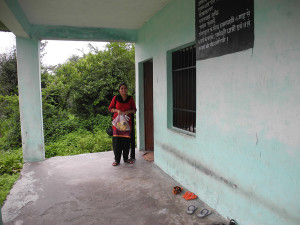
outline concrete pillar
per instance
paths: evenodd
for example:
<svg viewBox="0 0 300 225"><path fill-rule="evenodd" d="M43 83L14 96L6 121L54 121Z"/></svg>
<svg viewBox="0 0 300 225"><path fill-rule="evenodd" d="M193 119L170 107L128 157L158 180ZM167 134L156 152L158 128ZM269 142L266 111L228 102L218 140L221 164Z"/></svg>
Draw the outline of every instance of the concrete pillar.
<svg viewBox="0 0 300 225"><path fill-rule="evenodd" d="M23 154L23 158L25 162L30 162L41 161L45 159L44 135L43 132L42 104L41 95L41 86L40 63L40 41L24 38L16 37L17 51L18 80L19 94L20 115L21 123L21 130Z"/></svg>

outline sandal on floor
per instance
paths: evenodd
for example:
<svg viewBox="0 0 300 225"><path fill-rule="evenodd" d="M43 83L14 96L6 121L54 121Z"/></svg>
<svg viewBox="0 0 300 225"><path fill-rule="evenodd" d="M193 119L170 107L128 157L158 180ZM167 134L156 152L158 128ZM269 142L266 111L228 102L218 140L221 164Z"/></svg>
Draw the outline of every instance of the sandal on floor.
<svg viewBox="0 0 300 225"><path fill-rule="evenodd" d="M184 198L187 200L192 200L197 198L198 196L193 193L192 193L186 197Z"/></svg>
<svg viewBox="0 0 300 225"><path fill-rule="evenodd" d="M131 164L135 163L129 159L128 160L124 160L124 162Z"/></svg>
<svg viewBox="0 0 300 225"><path fill-rule="evenodd" d="M186 193L181 196L184 198L188 197L188 196L192 193L188 191L186 192L184 192Z"/></svg>
<svg viewBox="0 0 300 225"><path fill-rule="evenodd" d="M130 158L129 160L131 163L132 165L135 161L135 159L134 158Z"/></svg>
<svg viewBox="0 0 300 225"><path fill-rule="evenodd" d="M112 166L116 166L120 164L119 163L115 161L112 163Z"/></svg>
<svg viewBox="0 0 300 225"><path fill-rule="evenodd" d="M174 187L172 193L173 191L173 195L174 193L175 195L181 193L181 192L183 189L183 188L179 186L176 186Z"/></svg>
<svg viewBox="0 0 300 225"><path fill-rule="evenodd" d="M199 218L203 218L211 214L212 213L209 209L203 208L199 214L197 215Z"/></svg>
<svg viewBox="0 0 300 225"><path fill-rule="evenodd" d="M187 210L186 212L189 214L193 214L194 212L197 208L196 206L192 205L190 205Z"/></svg>

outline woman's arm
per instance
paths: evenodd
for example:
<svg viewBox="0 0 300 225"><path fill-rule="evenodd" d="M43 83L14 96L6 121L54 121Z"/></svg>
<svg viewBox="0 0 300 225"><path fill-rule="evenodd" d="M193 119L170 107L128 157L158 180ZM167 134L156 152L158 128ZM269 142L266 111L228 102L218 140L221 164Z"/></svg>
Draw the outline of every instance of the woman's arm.
<svg viewBox="0 0 300 225"><path fill-rule="evenodd" d="M113 113L116 106L116 96L114 96L108 108L108 111L112 113Z"/></svg>
<svg viewBox="0 0 300 225"><path fill-rule="evenodd" d="M129 102L129 104L130 104L132 109L125 111L125 115L134 114L136 113L136 108L135 103L133 99L133 98L132 96Z"/></svg>

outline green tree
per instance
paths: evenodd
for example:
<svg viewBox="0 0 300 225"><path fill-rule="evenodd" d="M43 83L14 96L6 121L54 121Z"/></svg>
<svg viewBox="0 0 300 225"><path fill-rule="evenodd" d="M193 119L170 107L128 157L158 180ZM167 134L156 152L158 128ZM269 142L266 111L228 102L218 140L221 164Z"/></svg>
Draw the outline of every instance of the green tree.
<svg viewBox="0 0 300 225"><path fill-rule="evenodd" d="M17 60L16 47L14 46L6 53L0 54L0 95L18 95L18 86L17 67ZM40 52L41 62L42 62L43 57L45 54L45 49L47 45L48 41L44 42L41 42L40 48Z"/></svg>
<svg viewBox="0 0 300 225"><path fill-rule="evenodd" d="M17 148L21 146L21 133L20 124L19 103L19 99L17 95L5 96L1 96L0 94L0 149L7 150L9 150Z"/></svg>
<svg viewBox="0 0 300 225"><path fill-rule="evenodd" d="M14 47L7 53L1 54L0 57L0 95L18 95L18 86L17 69L17 65L16 48Z"/></svg>
<svg viewBox="0 0 300 225"><path fill-rule="evenodd" d="M49 103L68 110L75 115L82 117L94 116L98 114L108 115L107 108L114 94L118 94L117 90L118 84L122 81L128 83L129 93L134 94L134 82L135 78L134 65L134 45L123 43L110 43L106 45L106 49L102 51L96 49L92 50L94 54L90 53L81 58L67 62L59 67L54 71L55 75L52 81L43 92L43 98Z"/></svg>

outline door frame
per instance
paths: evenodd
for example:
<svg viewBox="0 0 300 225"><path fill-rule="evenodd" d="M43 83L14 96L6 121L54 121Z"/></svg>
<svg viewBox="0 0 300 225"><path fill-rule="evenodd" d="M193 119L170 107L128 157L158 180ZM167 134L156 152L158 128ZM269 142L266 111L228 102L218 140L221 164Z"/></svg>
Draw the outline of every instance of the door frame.
<svg viewBox="0 0 300 225"><path fill-rule="evenodd" d="M144 63L148 61L153 61L153 57L145 60L138 63L137 66L138 73L136 79L136 91L138 94L137 96L136 94L137 109L138 107L137 116L136 126L137 132L137 149L141 151L145 151L145 129L144 106L145 108L144 101L145 96L144 83ZM154 120L153 122L153 127L154 125Z"/></svg>

